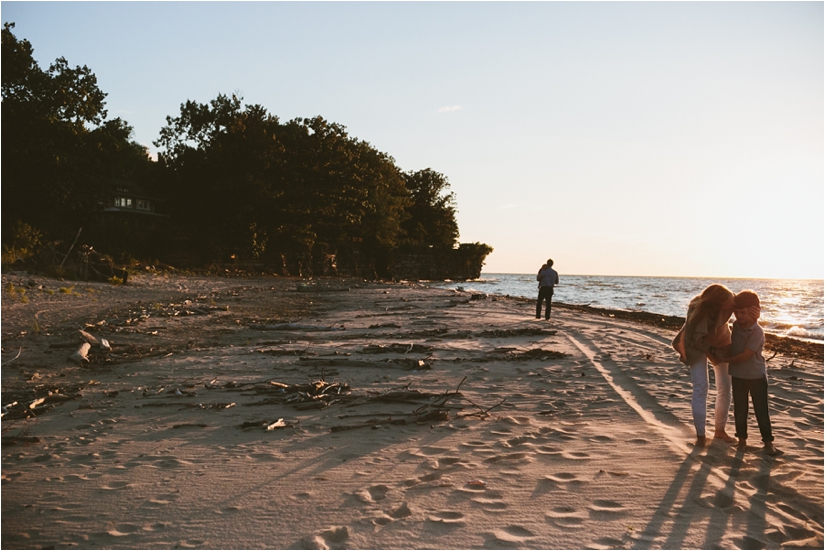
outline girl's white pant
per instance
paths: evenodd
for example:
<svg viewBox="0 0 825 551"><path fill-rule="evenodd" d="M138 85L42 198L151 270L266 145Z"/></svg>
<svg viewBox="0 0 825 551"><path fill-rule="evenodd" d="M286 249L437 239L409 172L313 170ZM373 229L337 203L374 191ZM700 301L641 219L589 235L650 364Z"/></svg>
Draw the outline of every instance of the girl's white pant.
<svg viewBox="0 0 825 551"><path fill-rule="evenodd" d="M692 397L691 402L693 419L696 430L698 436L704 436L707 419L707 399L709 384L709 376L708 361L705 355L700 360L690 366L690 373L692 385ZM718 366L713 365L716 384L715 409L714 423L716 431L724 431L726 426L732 399L732 392L731 377L728 372L728 363L722 363Z"/></svg>

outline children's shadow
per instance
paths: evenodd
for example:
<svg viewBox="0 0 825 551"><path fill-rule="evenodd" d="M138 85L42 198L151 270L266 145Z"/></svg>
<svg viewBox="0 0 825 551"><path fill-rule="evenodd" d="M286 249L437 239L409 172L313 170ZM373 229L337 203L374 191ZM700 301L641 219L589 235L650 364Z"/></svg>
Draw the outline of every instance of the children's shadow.
<svg viewBox="0 0 825 551"><path fill-rule="evenodd" d="M707 510L722 511L729 510L733 503L733 497L735 478L731 476L727 478L728 482L714 497L703 496L708 479L712 475L721 479L724 475L720 468L730 460L729 446L713 443L707 450L695 449L683 462L646 527L639 536L638 545L648 544L667 533L667 540L662 544L662 548L669 549L682 548L688 532L698 519L707 516ZM740 458L736 470L742 467Z"/></svg>

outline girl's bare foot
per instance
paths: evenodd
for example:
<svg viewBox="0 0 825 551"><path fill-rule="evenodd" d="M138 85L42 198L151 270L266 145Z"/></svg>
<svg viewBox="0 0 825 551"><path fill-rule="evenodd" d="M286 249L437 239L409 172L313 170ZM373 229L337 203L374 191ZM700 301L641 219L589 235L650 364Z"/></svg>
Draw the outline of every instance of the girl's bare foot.
<svg viewBox="0 0 825 551"><path fill-rule="evenodd" d="M737 440L729 435L724 431L716 431L714 435L714 439L719 439L727 443L733 444L737 442Z"/></svg>
<svg viewBox="0 0 825 551"><path fill-rule="evenodd" d="M783 452L779 451L781 450L776 449L772 442L769 442L765 444L764 449L765 453L770 456L774 456L778 455Z"/></svg>
<svg viewBox="0 0 825 551"><path fill-rule="evenodd" d="M694 445L695 447L700 448L706 447L707 443L706 440L706 436L702 435L703 436L697 436L697 439Z"/></svg>

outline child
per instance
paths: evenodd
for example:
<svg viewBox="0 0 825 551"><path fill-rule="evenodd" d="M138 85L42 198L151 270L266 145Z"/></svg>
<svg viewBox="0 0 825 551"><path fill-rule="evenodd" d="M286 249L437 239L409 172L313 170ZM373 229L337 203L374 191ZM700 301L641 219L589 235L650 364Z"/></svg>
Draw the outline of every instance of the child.
<svg viewBox="0 0 825 551"><path fill-rule="evenodd" d="M732 378L732 387L735 425L739 450L745 450L747 437L748 406L748 393L754 404L754 410L766 453L771 456L781 453L773 445L773 438L768 406L768 386L766 364L762 352L765 342L763 330L757 323L760 313L760 303L758 295L752 291L746 290L737 294L734 299L736 321L733 326L729 356L726 360L729 364L729 373Z"/></svg>

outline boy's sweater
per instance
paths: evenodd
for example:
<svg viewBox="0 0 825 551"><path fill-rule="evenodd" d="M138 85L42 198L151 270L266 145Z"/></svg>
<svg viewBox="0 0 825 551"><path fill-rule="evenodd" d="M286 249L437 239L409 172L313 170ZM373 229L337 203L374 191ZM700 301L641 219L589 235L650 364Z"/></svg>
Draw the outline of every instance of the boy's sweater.
<svg viewBox="0 0 825 551"><path fill-rule="evenodd" d="M748 360L729 364L729 374L733 377L744 379L759 379L767 376L766 363L762 353L765 342L764 332L757 322L749 327L742 327L739 322L734 322L731 338L731 355L733 356L743 352L746 348L755 352Z"/></svg>

